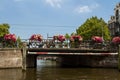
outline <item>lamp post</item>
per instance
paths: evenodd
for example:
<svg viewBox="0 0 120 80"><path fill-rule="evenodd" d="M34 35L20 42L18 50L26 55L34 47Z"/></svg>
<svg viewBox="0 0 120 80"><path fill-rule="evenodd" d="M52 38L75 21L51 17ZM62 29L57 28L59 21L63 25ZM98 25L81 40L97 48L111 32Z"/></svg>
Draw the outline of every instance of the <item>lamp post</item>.
<svg viewBox="0 0 120 80"><path fill-rule="evenodd" d="M102 27L102 40L103 38L103 25Z"/></svg>
<svg viewBox="0 0 120 80"><path fill-rule="evenodd" d="M102 47L104 44L104 38L103 35L104 37L103 30L103 25L102 27Z"/></svg>

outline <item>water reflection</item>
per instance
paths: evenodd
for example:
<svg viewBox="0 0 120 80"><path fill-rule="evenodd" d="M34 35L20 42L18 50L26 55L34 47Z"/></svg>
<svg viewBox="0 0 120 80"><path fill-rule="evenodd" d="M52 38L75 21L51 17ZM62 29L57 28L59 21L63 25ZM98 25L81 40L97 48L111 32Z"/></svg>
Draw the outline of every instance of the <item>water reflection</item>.
<svg viewBox="0 0 120 80"><path fill-rule="evenodd" d="M22 70L20 69L0 69L0 80L23 80Z"/></svg>
<svg viewBox="0 0 120 80"><path fill-rule="evenodd" d="M44 62L45 61L39 61L41 62L40 64L38 60L38 62L39 64L36 69L34 68L28 68L26 72L24 72L20 69L0 69L0 80L120 80L120 71L119 73L117 69L108 69L94 68L90 69L92 68L60 68L58 65L57 68L55 62L48 61ZM47 64L49 65L44 65Z"/></svg>
<svg viewBox="0 0 120 80"><path fill-rule="evenodd" d="M120 78L120 74L114 69L96 69L82 68L48 68L50 69L46 68L43 68L39 71L38 69L37 78L39 80L39 79L42 80L119 80Z"/></svg>

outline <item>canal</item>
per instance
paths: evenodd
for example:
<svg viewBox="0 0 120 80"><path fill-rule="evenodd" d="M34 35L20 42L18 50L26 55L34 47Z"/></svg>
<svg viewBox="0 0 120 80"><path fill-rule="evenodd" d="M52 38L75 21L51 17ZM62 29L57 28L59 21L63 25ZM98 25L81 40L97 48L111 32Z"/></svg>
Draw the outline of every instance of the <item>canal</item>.
<svg viewBox="0 0 120 80"><path fill-rule="evenodd" d="M55 61L45 60L38 60L37 63L37 67L36 69L32 68L28 68L26 72L24 72L20 69L0 69L0 80L120 80L120 73L117 69L111 68L113 69L109 68L108 69L104 68L61 68L58 64L57 65Z"/></svg>

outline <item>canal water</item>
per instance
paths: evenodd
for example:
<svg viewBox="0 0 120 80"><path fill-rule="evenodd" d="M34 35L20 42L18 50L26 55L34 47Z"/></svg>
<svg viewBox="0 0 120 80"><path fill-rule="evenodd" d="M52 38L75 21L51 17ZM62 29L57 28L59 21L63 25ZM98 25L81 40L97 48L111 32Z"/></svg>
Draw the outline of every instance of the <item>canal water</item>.
<svg viewBox="0 0 120 80"><path fill-rule="evenodd" d="M58 66L60 65L57 65L55 61L45 60L47 61L42 60L38 60L37 63L38 64L36 69L32 68L27 68L27 70L28 71L24 72L20 69L0 69L0 80L120 80L120 72L116 69L112 69L108 68L110 69L96 68L62 68Z"/></svg>

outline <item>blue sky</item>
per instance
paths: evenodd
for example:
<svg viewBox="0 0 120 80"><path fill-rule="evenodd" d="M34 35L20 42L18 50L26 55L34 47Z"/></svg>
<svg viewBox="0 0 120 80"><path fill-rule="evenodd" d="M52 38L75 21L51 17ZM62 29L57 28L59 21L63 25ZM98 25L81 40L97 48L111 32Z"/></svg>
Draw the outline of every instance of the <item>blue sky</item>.
<svg viewBox="0 0 120 80"><path fill-rule="evenodd" d="M110 18L111 15L114 15L114 11L115 5L119 2L120 2L119 0L79 0L0 0L0 24L5 23L11 24L10 25L10 33L14 33L15 34L23 39L27 39L33 34L41 34L45 38L46 38L48 33L50 37L51 36L58 34L63 34L75 32L75 31L80 25L84 23L86 19L92 17L92 16L96 16L99 18L103 18L107 23Z"/></svg>

